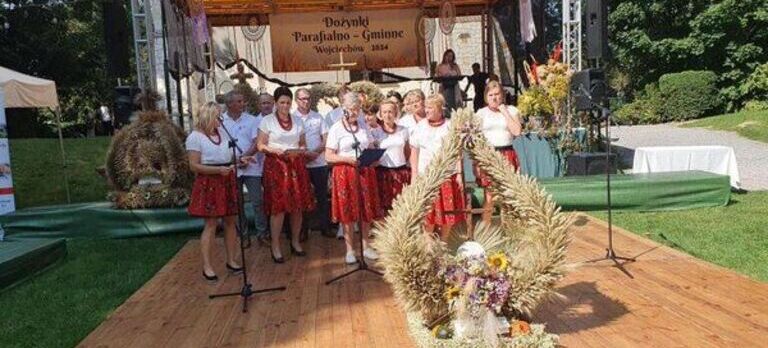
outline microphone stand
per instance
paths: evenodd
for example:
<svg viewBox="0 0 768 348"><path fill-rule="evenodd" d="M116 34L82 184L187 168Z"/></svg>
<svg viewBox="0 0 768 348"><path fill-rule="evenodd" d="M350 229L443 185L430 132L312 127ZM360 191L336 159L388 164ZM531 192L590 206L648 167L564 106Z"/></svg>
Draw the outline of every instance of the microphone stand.
<svg viewBox="0 0 768 348"><path fill-rule="evenodd" d="M253 294L286 290L286 286L253 290L252 285L249 281L245 256L245 249L250 248L250 236L248 222L245 215L244 202L244 197L240 183L238 181L238 167L237 152L244 153L242 149L237 145L236 140L224 124L223 120L220 118L222 128L229 138L228 144L232 151L232 159L234 166L234 173L238 190L238 220L236 225L236 229L240 238L241 261L242 273L242 286L240 291L234 292L215 294L208 295L210 299L233 296L241 296L242 300L242 312L246 313L248 309L248 301Z"/></svg>
<svg viewBox="0 0 768 348"><path fill-rule="evenodd" d="M630 278L634 279L633 275L624 267L624 264L637 261L636 259L617 255L613 247L612 210L611 185L612 151L612 142L610 132L612 114L610 110L606 105L602 105L595 102L591 94L581 85L579 90L588 97L590 102L595 109L599 109L606 123L606 143L607 147L606 154L606 165L605 169L606 181L608 226L608 246L604 257L586 261L586 263L595 263L603 261L613 261L613 266L617 268Z"/></svg>
<svg viewBox="0 0 768 348"><path fill-rule="evenodd" d="M364 250L363 239L364 238L362 224L364 205L363 198L364 200L361 169L359 165L355 167L357 176L359 196L359 201L358 222L360 225L360 233L359 244L361 255L360 259L358 261L358 267L335 277L325 282L325 284L329 285L335 282L353 274L359 271L366 271L382 277L383 273L368 267L363 254ZM353 149L354 147L356 158L359 158L361 153L360 148L360 143L354 133L350 132L354 140ZM360 125L358 125L358 129L362 129ZM354 234L351 235L354 239ZM370 227L368 232L370 234Z"/></svg>

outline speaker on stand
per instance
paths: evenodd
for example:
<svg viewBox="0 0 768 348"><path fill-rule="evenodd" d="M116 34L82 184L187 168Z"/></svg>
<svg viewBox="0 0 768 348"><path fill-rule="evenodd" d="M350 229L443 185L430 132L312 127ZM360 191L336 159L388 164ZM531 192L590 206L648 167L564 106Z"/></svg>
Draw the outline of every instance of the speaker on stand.
<svg viewBox="0 0 768 348"><path fill-rule="evenodd" d="M600 62L608 58L610 53L608 43L607 19L608 11L607 0L586 0L586 10L584 16L583 23L585 23L586 41L586 58L596 63L592 66L600 66Z"/></svg>
<svg viewBox="0 0 768 348"><path fill-rule="evenodd" d="M114 103L113 107L114 115L114 128L119 129L131 122L131 118L134 112L138 110L138 108L134 102L134 98L141 91L137 88L128 86L120 86L114 88Z"/></svg>

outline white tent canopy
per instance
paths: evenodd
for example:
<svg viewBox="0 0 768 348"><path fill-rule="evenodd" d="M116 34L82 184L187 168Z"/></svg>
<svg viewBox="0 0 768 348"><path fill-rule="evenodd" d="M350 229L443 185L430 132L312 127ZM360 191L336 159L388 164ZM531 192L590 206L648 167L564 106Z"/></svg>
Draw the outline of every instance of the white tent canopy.
<svg viewBox="0 0 768 348"><path fill-rule="evenodd" d="M56 109L59 105L55 82L50 80L39 78L24 74L2 67L0 67L0 88L2 88L5 95L5 104L6 108L44 108L46 107Z"/></svg>
<svg viewBox="0 0 768 348"><path fill-rule="evenodd" d="M35 77L14 71L0 66L0 88L3 92L5 100L5 108L52 108L56 114L59 140L65 184L66 195L68 203L71 202L68 182L68 178L61 126L59 102L55 82L50 80Z"/></svg>

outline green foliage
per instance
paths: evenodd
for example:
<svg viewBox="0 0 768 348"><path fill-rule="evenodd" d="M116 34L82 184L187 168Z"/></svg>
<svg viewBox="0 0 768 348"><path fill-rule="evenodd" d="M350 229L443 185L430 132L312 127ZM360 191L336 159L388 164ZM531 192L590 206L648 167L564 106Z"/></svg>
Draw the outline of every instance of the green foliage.
<svg viewBox="0 0 768 348"><path fill-rule="evenodd" d="M768 61L768 0L694 0L690 1L674 0L621 0L613 2L614 6L609 16L609 29L612 34L611 45L615 59L613 65L630 76L630 88L635 91L648 84L658 80L664 74L690 70L710 70L717 75L721 95L729 110L738 109L743 101L740 91L740 83L762 62Z"/></svg>
<svg viewBox="0 0 768 348"><path fill-rule="evenodd" d="M768 281L768 242L768 236L765 232L765 227L768 222L768 192L758 191L745 194L733 195L731 204L724 207L719 207L670 212L639 213L635 212L614 213L613 220L615 224L635 233L646 236L658 242L681 250L696 257L734 270L761 281ZM602 219L606 219L606 213L589 213Z"/></svg>
<svg viewBox="0 0 768 348"><path fill-rule="evenodd" d="M0 318L0 342L3 347L74 347L114 311L121 304L150 278L190 239L190 235L173 235L160 237L107 240L71 240L67 242L68 255L50 269L16 286L0 292L0 307L2 311Z"/></svg>
<svg viewBox="0 0 768 348"><path fill-rule="evenodd" d="M634 101L623 106L616 112L614 120L619 124L631 125L642 124L653 124L662 122L662 112L664 100L656 84L650 84L645 87L645 91L638 96Z"/></svg>
<svg viewBox="0 0 768 348"><path fill-rule="evenodd" d="M764 111L768 111L768 101L751 100L747 102L746 102L744 106L741 111L744 112Z"/></svg>
<svg viewBox="0 0 768 348"><path fill-rule="evenodd" d="M709 117L684 124L683 127L700 127L712 129L736 132L740 135L747 138L763 142L768 143L768 107L764 110L744 112Z"/></svg>
<svg viewBox="0 0 768 348"><path fill-rule="evenodd" d="M0 65L20 72L53 80L57 83L58 93L63 114L62 121L66 135L79 135L85 133L93 112L98 106L111 100L111 89L117 83L107 78L105 46L103 39L102 8L102 0L86 0L70 2L46 2L51 5L40 6L40 2L34 1L38 6L28 6L34 2L30 0L3 0L0 10L0 18L6 19L9 25L8 31L0 29L0 46L2 50L0 57ZM56 123L52 112L39 111L41 124L54 131ZM6 6L11 3L17 6L11 10Z"/></svg>
<svg viewBox="0 0 768 348"><path fill-rule="evenodd" d="M751 101L756 100L760 100L768 104L768 62L757 67L749 76L740 87L741 97Z"/></svg>
<svg viewBox="0 0 768 348"><path fill-rule="evenodd" d="M666 122L671 121L679 121L699 118L708 114L719 107L719 98L716 86L717 77L712 71L687 71L683 72L663 75L659 81L659 90L664 101L661 107L662 121Z"/></svg>

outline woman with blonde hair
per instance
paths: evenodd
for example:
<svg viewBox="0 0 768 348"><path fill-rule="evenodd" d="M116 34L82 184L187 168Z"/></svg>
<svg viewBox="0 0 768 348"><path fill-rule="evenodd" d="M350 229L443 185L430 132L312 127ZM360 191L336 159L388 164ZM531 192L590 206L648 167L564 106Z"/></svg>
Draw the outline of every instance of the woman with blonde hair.
<svg viewBox="0 0 768 348"><path fill-rule="evenodd" d="M303 213L313 210L316 204L306 164L306 154L307 150L304 125L301 118L290 113L293 97L292 92L286 87L278 87L274 93L276 104L274 113L264 118L260 124L257 138L258 150L266 155L263 175L264 197L264 211L270 218L271 250L273 261L278 264L284 262L280 245L280 238L286 213L290 218L291 235L290 252L297 257L307 255L300 243Z"/></svg>
<svg viewBox="0 0 768 348"><path fill-rule="evenodd" d="M407 92L404 98L404 106L405 114L397 120L398 125L402 126L408 130L410 135L412 133L418 123L426 117L424 106L425 96L423 92L419 89L414 89Z"/></svg>
<svg viewBox="0 0 768 348"><path fill-rule="evenodd" d="M395 123L399 117L399 108L396 102L387 100L381 103L378 116L381 123L382 137L379 141L378 148L386 150L380 161L379 165L376 169L379 183L379 191L381 199L381 205L385 212L391 209L393 200L401 193L404 186L410 183L411 175L411 169L407 166L410 149L408 144L409 134L406 128Z"/></svg>
<svg viewBox="0 0 768 348"><path fill-rule="evenodd" d="M410 144L411 150L410 159L412 174L412 178L425 173L434 156L440 151L443 138L449 133L450 123L444 116L444 98L438 94L428 97L425 103L426 118L417 125L410 138ZM463 194L463 184L460 179L461 161L456 162L458 172L441 185L439 196L434 200L433 206L426 219L426 232L433 232L436 226L441 228L440 234L443 239L448 237L453 226L466 220L462 212L465 206Z"/></svg>
<svg viewBox="0 0 768 348"><path fill-rule="evenodd" d="M514 138L520 135L522 127L520 122L518 109L513 106L508 106L504 104L505 95L502 86L496 81L490 81L485 88L484 95L486 106L477 111L477 116L481 121L481 131L490 144L505 157L515 171L519 168L518 157L512 145ZM483 210L483 221L490 222L493 211L493 206L492 197L490 191L486 189ZM490 181L486 173L476 166L473 166L478 186L486 188L490 185Z"/></svg>
<svg viewBox="0 0 768 348"><path fill-rule="evenodd" d="M191 170L196 174L195 180L188 212L191 216L205 218L205 224L200 240L203 265L203 277L210 281L218 280L211 263L211 245L214 240L219 218L224 221L224 236L226 256L226 268L235 273L241 272L242 268L236 263L237 249L237 239L235 224L238 212L238 190L234 172L232 152L228 145L229 139L226 133L220 130L221 124L220 118L221 111L218 105L211 102L200 107L193 131L186 139L186 146ZM253 159L249 156L243 156L240 160L242 164L246 164Z"/></svg>

